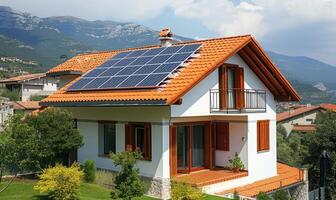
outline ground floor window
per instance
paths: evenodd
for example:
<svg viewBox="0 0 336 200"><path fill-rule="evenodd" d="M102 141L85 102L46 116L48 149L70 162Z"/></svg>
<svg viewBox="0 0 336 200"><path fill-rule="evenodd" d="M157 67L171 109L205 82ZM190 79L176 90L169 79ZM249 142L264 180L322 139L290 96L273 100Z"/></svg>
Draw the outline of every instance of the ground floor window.
<svg viewBox="0 0 336 200"><path fill-rule="evenodd" d="M151 160L152 154L151 130L151 124L149 123L130 123L125 125L125 146L126 150L131 151L137 151L141 152L142 155L145 160Z"/></svg>
<svg viewBox="0 0 336 200"><path fill-rule="evenodd" d="M115 153L116 151L116 130L115 123L111 122L100 122L99 125L99 154L104 155L108 155L112 152Z"/></svg>

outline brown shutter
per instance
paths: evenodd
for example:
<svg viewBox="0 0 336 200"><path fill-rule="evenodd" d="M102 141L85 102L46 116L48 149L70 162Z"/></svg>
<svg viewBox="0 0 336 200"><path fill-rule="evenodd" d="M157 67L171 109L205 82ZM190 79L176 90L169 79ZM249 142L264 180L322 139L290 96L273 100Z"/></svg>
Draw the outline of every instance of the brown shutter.
<svg viewBox="0 0 336 200"><path fill-rule="evenodd" d="M235 83L236 93L235 91L236 99L236 108L244 108L245 106L244 89L244 69L242 68L236 67L238 68L234 68L235 79Z"/></svg>
<svg viewBox="0 0 336 200"><path fill-rule="evenodd" d="M219 102L219 108L222 110L227 108L227 81L226 68L225 66L221 66L219 69Z"/></svg>
<svg viewBox="0 0 336 200"><path fill-rule="evenodd" d="M134 126L130 124L125 124L125 150L128 151L133 151L135 147L134 145L135 141L134 128Z"/></svg>
<svg viewBox="0 0 336 200"><path fill-rule="evenodd" d="M170 144L169 148L170 154L170 174L172 175L176 175L177 173L177 127L173 125L171 126L170 127Z"/></svg>
<svg viewBox="0 0 336 200"><path fill-rule="evenodd" d="M152 158L152 143L151 128L151 124L146 124L144 125L145 131L145 141L144 148L145 146L144 151L144 159L149 160L153 159Z"/></svg>
<svg viewBox="0 0 336 200"><path fill-rule="evenodd" d="M230 150L229 133L229 124L227 123L222 122L218 122L217 124L216 122L216 148L217 150L228 151Z"/></svg>
<svg viewBox="0 0 336 200"><path fill-rule="evenodd" d="M261 120L257 122L257 140L258 144L257 145L258 149L256 150L261 151L269 150L270 148L270 144L269 127L269 120Z"/></svg>

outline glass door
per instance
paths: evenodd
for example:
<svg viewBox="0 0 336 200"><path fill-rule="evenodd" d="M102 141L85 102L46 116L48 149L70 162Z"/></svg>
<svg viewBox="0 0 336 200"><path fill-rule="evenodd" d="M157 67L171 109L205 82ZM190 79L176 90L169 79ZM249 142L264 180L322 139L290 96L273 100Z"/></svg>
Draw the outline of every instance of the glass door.
<svg viewBox="0 0 336 200"><path fill-rule="evenodd" d="M177 155L178 171L181 172L185 172L189 171L189 162L190 164L189 153L190 146L189 127L187 126L181 126L177 128Z"/></svg>
<svg viewBox="0 0 336 200"><path fill-rule="evenodd" d="M191 148L192 154L192 168L199 168L204 166L204 135L205 129L204 125L197 125L192 127L192 150Z"/></svg>

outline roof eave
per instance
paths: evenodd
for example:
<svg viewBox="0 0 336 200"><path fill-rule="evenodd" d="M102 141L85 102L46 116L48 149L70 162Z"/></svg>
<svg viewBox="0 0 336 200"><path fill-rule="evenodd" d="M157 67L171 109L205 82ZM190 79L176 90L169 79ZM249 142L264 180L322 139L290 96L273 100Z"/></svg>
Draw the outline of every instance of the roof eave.
<svg viewBox="0 0 336 200"><path fill-rule="evenodd" d="M114 107L133 106L163 106L168 104L165 100L130 100L128 101L85 101L65 102L40 102L39 106L64 107Z"/></svg>

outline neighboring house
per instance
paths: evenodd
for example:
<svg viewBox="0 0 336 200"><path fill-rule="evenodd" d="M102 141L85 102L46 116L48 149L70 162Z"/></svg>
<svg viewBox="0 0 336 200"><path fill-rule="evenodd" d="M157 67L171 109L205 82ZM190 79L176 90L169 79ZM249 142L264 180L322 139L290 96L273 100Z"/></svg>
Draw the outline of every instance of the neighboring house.
<svg viewBox="0 0 336 200"><path fill-rule="evenodd" d="M277 123L282 125L285 129L288 136L292 131L303 132L312 132L316 130L316 126L315 121L318 114L327 110L330 110L336 112L336 105L334 104L322 104L318 105L305 105L297 106L298 108L287 111L277 114Z"/></svg>
<svg viewBox="0 0 336 200"><path fill-rule="evenodd" d="M39 96L43 96L45 97L57 90L58 83L57 79L56 79L52 77L47 77L45 73L42 73L38 74L33 74L23 75L6 79L2 80L0 80L0 84L4 85L4 87L11 91L16 90L20 91L20 100L22 101L26 101L30 100L30 97L34 95Z"/></svg>
<svg viewBox="0 0 336 200"><path fill-rule="evenodd" d="M17 102L12 102L14 111L14 113L17 113L22 112L24 115L29 114L34 111L41 108L40 104L39 106L39 101L15 101Z"/></svg>
<svg viewBox="0 0 336 200"><path fill-rule="evenodd" d="M13 115L13 107L11 103L10 103L8 98L2 97L0 97L0 131L2 131L4 127L4 123L5 123L9 116Z"/></svg>
<svg viewBox="0 0 336 200"><path fill-rule="evenodd" d="M281 101L298 101L300 97L252 36L240 36L178 43L170 46L171 38L161 37L162 45L114 51L78 55L46 73L50 76L59 78L62 88L41 101L40 105L62 107L72 112L76 118L77 126L83 136L85 144L78 151L78 161L82 163L89 159L94 160L99 169L117 170L109 157L109 152L119 152L127 150L140 150L144 158L137 163L141 175L151 179L149 194L166 199L169 197L170 185L171 180L188 182L197 186L207 193L230 196L235 189L242 191L242 196L253 198L261 191L270 193L281 188L287 189L292 193L298 193L302 195L301 199L307 199L306 172L277 162L276 143L276 102ZM235 173L227 168L236 152L244 164L245 171ZM246 187L254 189L246 193Z"/></svg>

